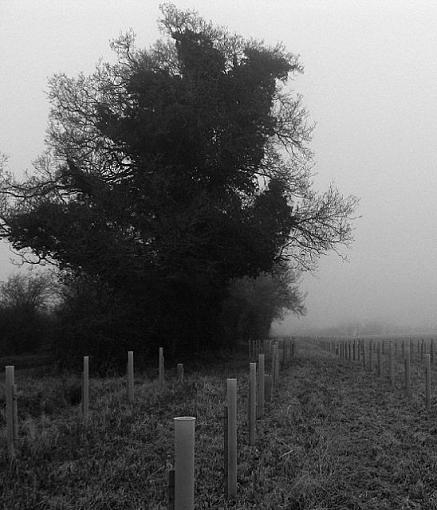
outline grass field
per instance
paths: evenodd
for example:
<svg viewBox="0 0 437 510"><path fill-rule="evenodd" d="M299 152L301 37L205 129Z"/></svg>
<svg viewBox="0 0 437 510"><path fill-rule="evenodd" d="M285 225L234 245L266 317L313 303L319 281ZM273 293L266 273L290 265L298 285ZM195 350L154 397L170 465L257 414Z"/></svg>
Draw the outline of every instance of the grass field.
<svg viewBox="0 0 437 510"><path fill-rule="evenodd" d="M246 426L247 404L247 363L243 356L228 364L186 375L186 384L180 387L169 376L165 391L160 391L156 384L139 375L136 379L134 409L127 404L125 382L123 378L91 379L91 420L86 430L82 427L78 402L80 378L68 377L64 379L17 374L20 434L18 460L11 464L6 459L6 445L3 415L0 443L0 500L3 509L167 509L167 470L173 460L173 416L196 415L196 509L244 508L305 510L364 509L437 509L437 407L424 408L422 368L418 366L412 371L413 392L410 398L404 397L399 360L397 388L392 389L386 377L378 378L355 363L340 360L313 344L299 341L297 357L281 374L281 380L264 419L258 422L257 447L249 447ZM239 394L239 493L236 501L228 502L223 498L223 448L222 417L226 377L237 377Z"/></svg>

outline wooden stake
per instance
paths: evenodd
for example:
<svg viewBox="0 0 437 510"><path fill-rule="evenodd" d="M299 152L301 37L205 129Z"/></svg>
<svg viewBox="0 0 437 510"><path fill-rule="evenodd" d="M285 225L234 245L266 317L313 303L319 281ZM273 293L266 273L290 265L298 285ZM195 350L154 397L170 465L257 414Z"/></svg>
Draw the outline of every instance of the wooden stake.
<svg viewBox="0 0 437 510"><path fill-rule="evenodd" d="M14 382L13 387L13 424L14 440L16 446L18 442L18 434L19 430L18 423L18 393L17 386Z"/></svg>
<svg viewBox="0 0 437 510"><path fill-rule="evenodd" d="M249 435L249 443L251 446L255 445L256 421L256 363L250 363L249 380L249 406L248 413Z"/></svg>
<svg viewBox="0 0 437 510"><path fill-rule="evenodd" d="M264 417L264 400L265 396L264 392L265 384L265 363L264 354L260 354L258 357L258 390L257 394L258 398L258 407L257 405L258 413L258 418Z"/></svg>
<svg viewBox="0 0 437 510"><path fill-rule="evenodd" d="M275 366L275 379L274 383L275 385L278 384L279 380L280 372L280 352L277 346L276 347Z"/></svg>
<svg viewBox="0 0 437 510"><path fill-rule="evenodd" d="M182 384L184 381L184 366L182 363L178 363L177 366L177 380L179 384Z"/></svg>
<svg viewBox="0 0 437 510"><path fill-rule="evenodd" d="M171 468L168 472L168 509L171 510L175 510L175 470Z"/></svg>
<svg viewBox="0 0 437 510"><path fill-rule="evenodd" d="M425 369L426 389L425 393L426 407L429 410L431 407L431 363L430 354L426 354L425 357Z"/></svg>
<svg viewBox="0 0 437 510"><path fill-rule="evenodd" d="M237 495L237 379L227 379L227 398L228 420L228 471L228 487L227 494L228 498L235 498Z"/></svg>
<svg viewBox="0 0 437 510"><path fill-rule="evenodd" d="M405 391L406 395L410 395L410 349L408 348L406 349L405 366Z"/></svg>
<svg viewBox="0 0 437 510"><path fill-rule="evenodd" d="M224 449L224 491L226 497L228 497L228 410L226 402L224 408L223 423L223 427Z"/></svg>
<svg viewBox="0 0 437 510"><path fill-rule="evenodd" d="M372 371L373 369L373 344L372 340L370 340L369 347L369 370Z"/></svg>
<svg viewBox="0 0 437 510"><path fill-rule="evenodd" d="M195 422L196 418L192 417L174 417L175 441L175 510L194 510L194 454L195 432Z"/></svg>
<svg viewBox="0 0 437 510"><path fill-rule="evenodd" d="M82 384L83 382L82 391L82 407L83 419L86 426L88 421L89 411L89 357L84 355L83 360L83 365Z"/></svg>
<svg viewBox="0 0 437 510"><path fill-rule="evenodd" d="M133 405L134 399L134 366L133 351L128 351L128 364L127 368L128 388L128 402Z"/></svg>
<svg viewBox="0 0 437 510"><path fill-rule="evenodd" d="M378 377L381 377L381 344L382 343L378 342L377 347L377 373Z"/></svg>
<svg viewBox="0 0 437 510"><path fill-rule="evenodd" d="M393 345L391 340L389 343L389 373L390 383L393 388L394 386L394 371L393 352Z"/></svg>
<svg viewBox="0 0 437 510"><path fill-rule="evenodd" d="M276 373L277 363L276 365L277 348L276 344L273 345L272 354L271 364L272 382L272 387L274 387L276 382L277 377Z"/></svg>
<svg viewBox="0 0 437 510"><path fill-rule="evenodd" d="M265 374L265 402L271 402L272 400L272 376L268 374Z"/></svg>
<svg viewBox="0 0 437 510"><path fill-rule="evenodd" d="M5 389L6 411L7 440L8 449L8 453L10 460L15 459L15 446L14 419L14 400L13 396L14 378L14 366L5 366Z"/></svg>
<svg viewBox="0 0 437 510"><path fill-rule="evenodd" d="M158 375L159 381L159 386L162 388L164 385L164 359L164 354L163 347L159 347L159 377Z"/></svg>

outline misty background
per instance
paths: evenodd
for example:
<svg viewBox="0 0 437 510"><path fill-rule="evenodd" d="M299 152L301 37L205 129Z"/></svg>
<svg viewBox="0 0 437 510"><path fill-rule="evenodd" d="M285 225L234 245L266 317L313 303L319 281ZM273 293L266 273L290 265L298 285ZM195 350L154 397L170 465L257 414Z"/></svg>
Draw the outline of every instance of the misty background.
<svg viewBox="0 0 437 510"><path fill-rule="evenodd" d="M317 273L304 275L301 286L306 294L307 316L300 319L291 316L275 328L276 333L294 333L354 323L383 323L388 331L396 329L423 331L436 328L437 281L436 212L437 206L434 196L437 185L435 167L437 148L434 138L437 131L437 69L436 65L437 31L437 5L430 2L378 1L262 1L254 0L193 2L173 0L177 8L194 8L206 19L249 37L264 39L269 45L282 41L288 50L300 55L306 71L293 82L293 89L302 95L311 119L316 125L311 146L315 154L314 181L316 189L325 190L332 181L344 195L352 194L360 197L359 218L355 223L355 241L351 249L341 251L347 262L334 254L321 259ZM149 46L159 37L156 21L160 16L158 1L14 1L0 0L0 59L2 64L0 86L0 150L9 156L9 169L18 175L32 168L32 162L43 150L49 108L47 79L55 73L65 72L69 76L92 72L99 58L113 59L108 42L131 27L137 35L137 47ZM18 270L10 261L13 254L4 243L0 252L0 280Z"/></svg>

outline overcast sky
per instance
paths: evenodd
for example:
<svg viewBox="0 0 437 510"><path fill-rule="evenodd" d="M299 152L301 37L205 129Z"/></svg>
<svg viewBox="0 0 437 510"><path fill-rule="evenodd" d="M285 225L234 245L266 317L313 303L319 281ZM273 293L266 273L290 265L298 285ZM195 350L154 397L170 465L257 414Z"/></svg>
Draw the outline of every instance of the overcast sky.
<svg viewBox="0 0 437 510"><path fill-rule="evenodd" d="M341 321L382 319L401 325L423 327L437 324L437 171L437 3L432 1L310 0L174 0L178 8L194 8L204 17L243 35L263 39L268 43L283 42L289 51L300 55L306 71L293 82L293 89L302 94L312 120L317 123L312 144L316 157L314 185L322 192L332 182L345 194L353 194L361 198L353 248L345 252L350 262L345 263L336 255L322 257L317 274L304 276L303 288L308 294L306 319L288 319L286 327L325 326ZM9 168L20 175L43 149L49 106L46 95L48 78L59 71L75 76L81 71L91 73L99 57L110 58L109 40L131 27L137 34L138 47L147 46L158 38L159 1L61 0L0 0L0 151L9 155ZM0 280L16 270L9 261L11 253L5 244L0 251Z"/></svg>

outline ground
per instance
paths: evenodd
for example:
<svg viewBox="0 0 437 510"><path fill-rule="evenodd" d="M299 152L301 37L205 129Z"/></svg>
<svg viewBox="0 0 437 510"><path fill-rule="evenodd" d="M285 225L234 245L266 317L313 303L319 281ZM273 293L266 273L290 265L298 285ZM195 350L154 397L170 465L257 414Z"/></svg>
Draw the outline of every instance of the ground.
<svg viewBox="0 0 437 510"><path fill-rule="evenodd" d="M175 370L168 370L165 389L161 390L150 374L136 374L135 406L127 404L125 378L91 379L91 418L88 427L83 426L77 401L80 394L79 376L41 376L17 371L20 434L17 459L11 464L6 458L6 445L3 415L0 442L0 501L3 509L167 509L167 472L173 461L173 416L196 415L196 509L288 509L292 510L389 509L437 509L437 409L434 402L429 411L425 410L423 369L420 359L413 364L411 397L403 392L403 374L399 348L395 389L390 386L385 365L381 378L358 363L339 359L316 344L302 339L298 341L296 356L289 366L282 369L279 383L264 418L257 423L257 446L248 447L247 420L247 385L248 363L244 352L225 363L220 362L214 367L186 374L186 383L182 386L176 383ZM238 498L228 502L223 496L223 407L226 377L237 377L239 397L238 462Z"/></svg>

